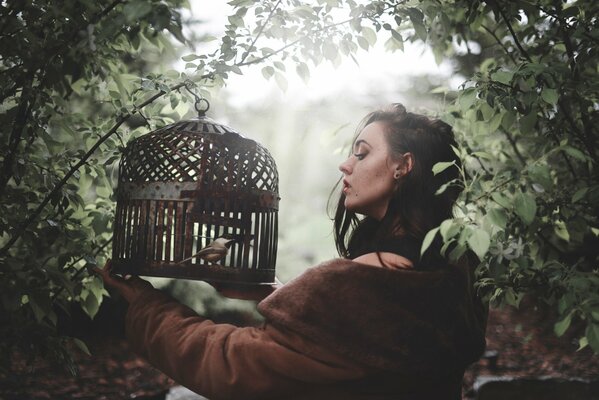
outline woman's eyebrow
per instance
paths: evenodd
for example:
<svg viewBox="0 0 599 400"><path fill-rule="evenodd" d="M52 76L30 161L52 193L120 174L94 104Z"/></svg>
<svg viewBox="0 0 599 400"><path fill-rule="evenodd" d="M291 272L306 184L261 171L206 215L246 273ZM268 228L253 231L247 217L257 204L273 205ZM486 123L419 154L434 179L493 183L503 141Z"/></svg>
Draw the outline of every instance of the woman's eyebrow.
<svg viewBox="0 0 599 400"><path fill-rule="evenodd" d="M368 142L362 139L358 140L354 143L354 149L356 149L358 148L360 144L364 144L370 147L372 147Z"/></svg>

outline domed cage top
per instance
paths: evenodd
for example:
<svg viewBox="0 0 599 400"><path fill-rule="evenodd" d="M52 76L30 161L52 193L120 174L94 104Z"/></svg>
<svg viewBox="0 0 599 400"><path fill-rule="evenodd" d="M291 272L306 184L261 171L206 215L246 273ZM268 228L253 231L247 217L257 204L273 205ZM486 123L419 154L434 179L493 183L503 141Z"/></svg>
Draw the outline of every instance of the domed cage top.
<svg viewBox="0 0 599 400"><path fill-rule="evenodd" d="M269 284L274 282L278 223L278 174L274 160L266 149L256 142L246 138L230 128L205 117L174 123L133 140L127 146L120 162L112 257L114 271L118 273L241 283ZM219 260L209 260L196 254L218 238L232 239L227 244L225 256Z"/></svg>

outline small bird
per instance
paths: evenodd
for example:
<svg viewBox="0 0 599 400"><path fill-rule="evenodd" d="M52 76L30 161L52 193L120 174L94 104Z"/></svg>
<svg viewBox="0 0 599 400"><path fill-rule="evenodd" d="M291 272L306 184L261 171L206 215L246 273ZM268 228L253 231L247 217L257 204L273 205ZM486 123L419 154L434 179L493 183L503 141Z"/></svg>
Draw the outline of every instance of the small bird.
<svg viewBox="0 0 599 400"><path fill-rule="evenodd" d="M230 245L239 239L233 238L219 237L193 255L177 263L177 264L181 264L190 260L194 258L200 258L209 262L214 263L221 260L226 257L228 253Z"/></svg>

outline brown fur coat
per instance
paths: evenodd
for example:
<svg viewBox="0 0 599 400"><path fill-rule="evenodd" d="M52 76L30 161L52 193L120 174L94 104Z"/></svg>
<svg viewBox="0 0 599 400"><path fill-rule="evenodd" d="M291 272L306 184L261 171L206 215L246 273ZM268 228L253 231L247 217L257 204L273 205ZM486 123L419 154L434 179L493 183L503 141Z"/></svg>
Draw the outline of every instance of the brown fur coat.
<svg viewBox="0 0 599 400"><path fill-rule="evenodd" d="M313 268L275 292L257 306L266 319L264 326L241 328L226 324L214 324L159 291L150 289L133 300L127 313L126 330L130 345L154 365L185 386L212 399L459 399L463 372L466 365L479 357L484 347L485 312L472 293L470 273L467 263L436 272L388 269L360 264L338 258Z"/></svg>

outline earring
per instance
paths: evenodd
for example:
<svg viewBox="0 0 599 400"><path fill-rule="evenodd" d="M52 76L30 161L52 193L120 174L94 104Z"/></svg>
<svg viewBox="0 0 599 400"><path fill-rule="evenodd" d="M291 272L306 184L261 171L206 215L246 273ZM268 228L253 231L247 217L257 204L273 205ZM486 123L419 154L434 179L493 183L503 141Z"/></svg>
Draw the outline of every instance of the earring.
<svg viewBox="0 0 599 400"><path fill-rule="evenodd" d="M399 179L403 176L402 175L400 172L398 172L394 174L394 179L398 180Z"/></svg>

